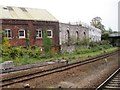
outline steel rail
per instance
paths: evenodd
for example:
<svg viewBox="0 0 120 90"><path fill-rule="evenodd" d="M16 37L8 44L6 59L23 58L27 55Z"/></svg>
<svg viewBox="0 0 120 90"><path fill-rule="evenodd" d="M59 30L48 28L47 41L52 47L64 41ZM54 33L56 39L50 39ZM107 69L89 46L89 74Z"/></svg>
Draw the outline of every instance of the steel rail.
<svg viewBox="0 0 120 90"><path fill-rule="evenodd" d="M119 52L119 51L116 52L107 54L100 56L99 56L92 58L82 61L71 63L63 66L57 67L43 71L35 72L34 74L34 72L24 75L14 77L6 79L1 80L0 83L1 83L0 86L3 86L1 87L5 86L20 82L29 80L35 78L40 77L51 74L63 71L76 67L82 65L89 63L91 63L105 58L113 55Z"/></svg>
<svg viewBox="0 0 120 90"><path fill-rule="evenodd" d="M111 79L114 78L115 75L119 72L120 72L120 66L116 71L111 74L107 79L98 86L95 90L99 90L104 89L104 88Z"/></svg>

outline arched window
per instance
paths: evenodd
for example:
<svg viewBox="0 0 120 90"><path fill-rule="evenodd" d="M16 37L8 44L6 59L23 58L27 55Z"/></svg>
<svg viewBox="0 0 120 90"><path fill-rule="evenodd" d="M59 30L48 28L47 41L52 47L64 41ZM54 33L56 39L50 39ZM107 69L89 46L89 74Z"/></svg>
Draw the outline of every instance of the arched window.
<svg viewBox="0 0 120 90"><path fill-rule="evenodd" d="M78 31L76 31L76 39L80 38L79 37Z"/></svg>
<svg viewBox="0 0 120 90"><path fill-rule="evenodd" d="M86 37L86 32L84 32L84 36Z"/></svg>
<svg viewBox="0 0 120 90"><path fill-rule="evenodd" d="M68 29L67 31L67 37L68 43L70 40L70 33Z"/></svg>

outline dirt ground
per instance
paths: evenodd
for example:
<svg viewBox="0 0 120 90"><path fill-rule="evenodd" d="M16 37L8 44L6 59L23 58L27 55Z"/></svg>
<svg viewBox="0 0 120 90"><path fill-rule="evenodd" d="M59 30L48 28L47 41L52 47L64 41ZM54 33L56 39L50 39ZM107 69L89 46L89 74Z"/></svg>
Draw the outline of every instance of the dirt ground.
<svg viewBox="0 0 120 90"><path fill-rule="evenodd" d="M24 82L18 83L5 87L6 88L24 88L22 87L26 84L29 84L31 88L59 88L57 87L64 88L95 88L109 76L118 66L118 56L120 56L120 54L118 55L119 54L112 56L106 59L97 61L96 62L87 64L77 67L61 72L56 73L48 75L49 76L38 77L40 78L31 79L30 81L26 81Z"/></svg>
<svg viewBox="0 0 120 90"><path fill-rule="evenodd" d="M70 88L95 88L102 82L114 71L115 71L118 66L118 55L114 56L113 58L113 56L107 59L107 61L105 60L104 59L101 63L101 61L90 64L84 67L85 66L81 66L80 70L82 71L78 73L80 74L79 75L71 78L65 79L65 80L60 82L56 85L52 86L55 87Z"/></svg>

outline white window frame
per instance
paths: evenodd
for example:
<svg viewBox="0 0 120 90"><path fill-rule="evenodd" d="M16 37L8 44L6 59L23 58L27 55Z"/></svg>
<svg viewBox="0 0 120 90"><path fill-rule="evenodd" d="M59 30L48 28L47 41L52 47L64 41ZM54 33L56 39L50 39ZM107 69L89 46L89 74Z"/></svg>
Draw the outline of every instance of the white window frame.
<svg viewBox="0 0 120 90"><path fill-rule="evenodd" d="M36 31L38 31L38 34L36 33L36 38L42 38L42 29L36 29ZM41 37L39 36L39 31L41 31ZM38 35L38 36L37 36Z"/></svg>
<svg viewBox="0 0 120 90"><path fill-rule="evenodd" d="M20 29L18 32L19 39L20 38L25 38L26 34L25 36L25 30L24 29ZM20 31L24 31L24 36L20 36Z"/></svg>
<svg viewBox="0 0 120 90"><path fill-rule="evenodd" d="M51 36L47 36L48 38L52 38L53 37L53 33L52 30L47 30L47 32L50 31L51 32Z"/></svg>
<svg viewBox="0 0 120 90"><path fill-rule="evenodd" d="M11 37L12 39L12 30L11 29L6 29L4 30L8 32L6 34L7 36L4 36L10 39ZM8 37L8 33L9 30L10 30L10 37Z"/></svg>

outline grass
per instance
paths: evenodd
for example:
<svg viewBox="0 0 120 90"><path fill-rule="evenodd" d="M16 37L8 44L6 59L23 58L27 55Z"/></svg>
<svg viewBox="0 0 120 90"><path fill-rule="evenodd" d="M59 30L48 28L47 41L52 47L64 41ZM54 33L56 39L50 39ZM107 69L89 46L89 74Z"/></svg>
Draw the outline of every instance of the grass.
<svg viewBox="0 0 120 90"><path fill-rule="evenodd" d="M64 57L68 58L68 60L72 62L77 61L75 60L79 58L80 60L80 58L83 59L87 58L88 57L92 57L97 56L103 54L104 54L104 50L100 50L100 51L93 52L82 54L74 54L66 56ZM105 49L106 53L111 52L112 52L118 49L117 47L111 47L113 48Z"/></svg>
<svg viewBox="0 0 120 90"><path fill-rule="evenodd" d="M91 57L103 54L105 52L103 51L110 52L114 51L118 49L117 47L110 47L112 48L97 51L93 52L91 52L80 54L76 54L75 52L73 53L65 53L60 55L58 54L59 55L54 55L54 57L45 59L46 58L28 58L30 57L26 55L23 57L17 57L14 59L13 60L14 64L17 65L31 64L41 62L49 61L53 61L61 59L63 59L67 60L71 62L75 62L77 58L78 59L82 59L80 60L87 58L87 57ZM2 58L0 58L0 63L2 60Z"/></svg>

